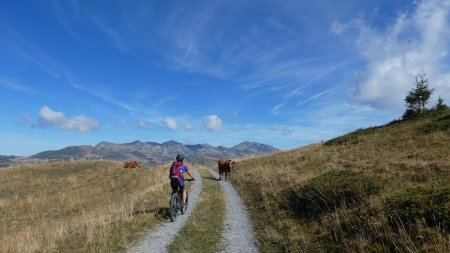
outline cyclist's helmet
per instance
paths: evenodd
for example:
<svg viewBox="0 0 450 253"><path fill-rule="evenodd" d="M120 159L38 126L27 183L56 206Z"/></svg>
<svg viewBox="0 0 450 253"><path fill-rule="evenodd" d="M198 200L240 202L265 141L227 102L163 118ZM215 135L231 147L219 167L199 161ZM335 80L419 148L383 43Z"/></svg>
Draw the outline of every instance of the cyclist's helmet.
<svg viewBox="0 0 450 253"><path fill-rule="evenodd" d="M176 158L177 161L183 161L184 159L185 158L181 155L177 155Z"/></svg>

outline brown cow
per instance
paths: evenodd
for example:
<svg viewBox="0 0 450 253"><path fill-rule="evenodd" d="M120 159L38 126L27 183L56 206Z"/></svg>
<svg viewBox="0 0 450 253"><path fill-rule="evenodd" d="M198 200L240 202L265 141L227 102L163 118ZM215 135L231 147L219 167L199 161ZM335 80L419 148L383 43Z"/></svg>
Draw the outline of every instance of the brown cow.
<svg viewBox="0 0 450 253"><path fill-rule="evenodd" d="M130 161L132 162L127 162L124 164L124 168L135 168L139 167L139 165L137 161Z"/></svg>
<svg viewBox="0 0 450 253"><path fill-rule="evenodd" d="M234 163L232 160L226 160L222 158L220 158L220 160L218 162L219 176L219 180L223 180L222 179L226 180L228 179L231 173L232 167Z"/></svg>

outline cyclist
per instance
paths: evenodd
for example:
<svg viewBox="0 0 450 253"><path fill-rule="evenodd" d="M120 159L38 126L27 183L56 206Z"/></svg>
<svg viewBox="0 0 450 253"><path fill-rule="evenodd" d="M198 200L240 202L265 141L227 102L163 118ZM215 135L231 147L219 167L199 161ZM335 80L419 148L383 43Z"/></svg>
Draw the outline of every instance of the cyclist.
<svg viewBox="0 0 450 253"><path fill-rule="evenodd" d="M186 207L186 193L184 174L185 172L189 175L192 180L196 179L191 175L187 166L183 164L184 157L181 155L177 155L176 157L176 161L172 163L169 176L171 180L170 183L173 190L173 191L177 191L179 186L182 191L182 197L183 207Z"/></svg>

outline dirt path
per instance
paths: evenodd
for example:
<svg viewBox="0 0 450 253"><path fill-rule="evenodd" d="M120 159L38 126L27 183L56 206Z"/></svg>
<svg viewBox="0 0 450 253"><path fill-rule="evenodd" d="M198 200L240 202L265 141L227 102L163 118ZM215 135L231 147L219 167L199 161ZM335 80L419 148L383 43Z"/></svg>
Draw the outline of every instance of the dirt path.
<svg viewBox="0 0 450 253"><path fill-rule="evenodd" d="M222 233L222 237L220 249L220 252L233 253L243 253L258 252L255 242L254 233L249 219L247 213L245 205L237 192L231 184L227 181L219 181L225 194L226 202L226 211L224 223L224 230ZM217 178L219 178L219 174L211 170L208 170Z"/></svg>
<svg viewBox="0 0 450 253"><path fill-rule="evenodd" d="M218 181L224 191L226 204L226 210L224 224L224 229L222 233L219 252L232 253L244 253L258 252L255 242L253 230L244 204L238 193L228 181ZM167 249L186 222L197 202L201 189L202 179L198 171L195 171L196 182L191 187L189 192L190 202L190 206L186 214L179 216L175 222L168 221L151 231L142 242L128 251L129 253L152 252L167 252ZM208 169L214 177L219 178L218 173Z"/></svg>
<svg viewBox="0 0 450 253"><path fill-rule="evenodd" d="M194 181L189 190L189 207L186 213L183 215L178 216L175 222L171 222L169 220L150 232L145 238L145 239L136 246L133 247L127 252L132 253L137 253L152 252L153 253L162 252L160 253L167 252L168 247L173 241L175 237L179 232L186 222L192 211L197 203L201 189L202 182L202 178L196 169L194 175L196 181ZM169 202L169 196L167 196L167 206Z"/></svg>

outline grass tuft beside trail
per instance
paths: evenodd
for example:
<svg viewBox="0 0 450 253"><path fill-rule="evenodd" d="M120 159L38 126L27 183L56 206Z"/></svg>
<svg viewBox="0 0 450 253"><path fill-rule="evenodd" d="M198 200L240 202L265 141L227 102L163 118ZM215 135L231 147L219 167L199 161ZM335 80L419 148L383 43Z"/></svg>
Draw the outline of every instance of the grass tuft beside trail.
<svg viewBox="0 0 450 253"><path fill-rule="evenodd" d="M209 172L204 169L199 170L203 180L202 186L203 185L199 200L195 209L191 210L192 214L190 218L175 240L169 248L169 252L173 253L184 252L203 252L207 253L212 252L218 252L221 234L223 227L223 222L225 211L225 199L219 183Z"/></svg>

